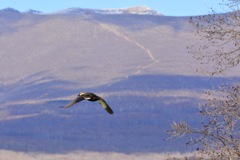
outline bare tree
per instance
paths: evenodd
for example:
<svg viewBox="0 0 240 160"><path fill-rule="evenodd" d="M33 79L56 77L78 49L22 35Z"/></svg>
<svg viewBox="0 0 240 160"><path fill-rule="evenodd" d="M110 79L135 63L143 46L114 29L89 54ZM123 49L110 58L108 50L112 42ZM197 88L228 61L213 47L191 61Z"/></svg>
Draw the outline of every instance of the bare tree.
<svg viewBox="0 0 240 160"><path fill-rule="evenodd" d="M193 128L185 122L178 123L174 122L171 124L172 129L167 131L170 137L181 137L186 135L190 135L190 139L187 143L187 145L196 145L200 148L196 149L198 154L203 159L207 157L211 159L240 159L240 86L237 84L232 86L226 85L221 86L219 90L214 90L205 92L206 97L205 97L204 102L199 105L199 115L204 119L200 128ZM212 76L225 71L240 64L240 12L239 8L240 0L223 0L222 5L228 8L230 12L223 14L218 14L213 11L213 13L208 15L193 17L190 19L190 23L194 25L197 30L196 34L201 39L200 44L195 44L188 47L189 51L196 59L200 61L202 67L198 70L201 72Z"/></svg>
<svg viewBox="0 0 240 160"><path fill-rule="evenodd" d="M189 51L195 58L201 62L202 66L198 71L203 73L212 75L220 73L232 67L237 66L240 62L240 12L239 8L240 0L226 0L227 2L223 1L222 5L224 5L227 11L232 11L227 13L221 14L215 13L213 10L211 14L200 16L190 18L190 23L194 25L197 30L196 34L200 37L201 41L199 45L194 44L188 47Z"/></svg>
<svg viewBox="0 0 240 160"><path fill-rule="evenodd" d="M200 157L207 157L215 159L234 158L240 158L240 88L237 84L231 87L224 85L218 90L209 91L205 92L206 98L206 102L199 106L199 114L203 117L202 128L191 128L186 122L176 123L177 122L172 123L172 130L167 131L170 137L181 137L187 134L191 136L194 135L195 138L190 138L189 142L186 144L199 145L198 154L203 155Z"/></svg>

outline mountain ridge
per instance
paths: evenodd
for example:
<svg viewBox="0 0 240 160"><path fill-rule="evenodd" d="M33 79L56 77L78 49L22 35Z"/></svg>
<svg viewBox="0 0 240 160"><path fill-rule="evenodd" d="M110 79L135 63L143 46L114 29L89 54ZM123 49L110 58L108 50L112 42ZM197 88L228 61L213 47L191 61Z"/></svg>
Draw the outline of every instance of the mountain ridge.
<svg viewBox="0 0 240 160"><path fill-rule="evenodd" d="M190 125L196 127L200 124L196 105L202 100L202 90L211 89L212 84L217 85L223 82L227 82L235 77L230 76L216 79L204 78L194 70L200 66L187 51L186 46L190 44L200 42L193 32L193 28L188 22L188 17L174 17L150 15L121 14L34 14L36 11L26 12L20 12L10 9L0 11L0 57L0 70L1 74L0 81L0 148L7 150L29 152L63 153L75 151L118 152L130 154L135 153L158 153L168 151L185 152L194 148L184 148L186 140L164 141L167 135L164 131L169 129L171 121L188 120ZM80 91L93 92L105 99L114 111L114 115L110 116L96 103L91 103L84 101L68 109L58 108L68 103L77 96ZM233 76L240 76L238 72L232 72Z"/></svg>
<svg viewBox="0 0 240 160"><path fill-rule="evenodd" d="M78 8L72 7L74 8L68 8L54 12L46 13L39 11L31 9L27 10L29 11L21 12L13 8L5 8L0 10L0 12L2 11L14 13L19 13L42 14L55 14L72 15L91 14L106 14L104 15L113 14L127 14L146 15L162 15L162 14L146 6L135 6L131 7L123 8L103 9L96 9L84 8L76 7Z"/></svg>

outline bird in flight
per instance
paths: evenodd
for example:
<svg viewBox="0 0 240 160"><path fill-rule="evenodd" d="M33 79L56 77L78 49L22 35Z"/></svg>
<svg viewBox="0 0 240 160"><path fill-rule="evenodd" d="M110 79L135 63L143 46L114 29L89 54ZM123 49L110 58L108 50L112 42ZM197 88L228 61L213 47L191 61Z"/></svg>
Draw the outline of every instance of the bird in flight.
<svg viewBox="0 0 240 160"><path fill-rule="evenodd" d="M111 108L109 106L104 99L98 96L93 93L87 92L83 93L85 92L80 92L76 98L68 104L60 108L68 108L77 103L83 100L86 100L94 102L95 101L99 101L99 102L102 106L109 114L113 114L113 112Z"/></svg>

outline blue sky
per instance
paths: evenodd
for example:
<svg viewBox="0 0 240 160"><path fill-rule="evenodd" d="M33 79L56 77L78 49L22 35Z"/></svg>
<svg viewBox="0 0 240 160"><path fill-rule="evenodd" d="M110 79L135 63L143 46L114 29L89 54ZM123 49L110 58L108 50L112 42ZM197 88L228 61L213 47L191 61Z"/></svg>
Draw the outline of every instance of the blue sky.
<svg viewBox="0 0 240 160"><path fill-rule="evenodd" d="M126 8L126 7L142 5L147 6L165 15L170 16L183 16L200 15L209 13L211 7L220 12L219 4L223 0L0 0L0 9L7 8L7 7L14 8L20 11L27 11L28 9L32 9L41 11L45 13L49 13L73 7L88 8L100 9L115 8Z"/></svg>

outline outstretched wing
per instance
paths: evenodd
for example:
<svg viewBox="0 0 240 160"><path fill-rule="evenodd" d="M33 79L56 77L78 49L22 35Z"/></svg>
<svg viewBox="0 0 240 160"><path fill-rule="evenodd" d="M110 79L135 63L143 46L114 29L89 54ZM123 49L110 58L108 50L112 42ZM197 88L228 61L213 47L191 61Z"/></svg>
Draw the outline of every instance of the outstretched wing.
<svg viewBox="0 0 240 160"><path fill-rule="evenodd" d="M113 114L113 111L112 110L106 102L105 100L100 97L99 96L99 101L102 106L109 114Z"/></svg>
<svg viewBox="0 0 240 160"><path fill-rule="evenodd" d="M77 103L83 100L84 100L84 98L80 96L77 97L72 101L68 104L60 108L68 108Z"/></svg>

